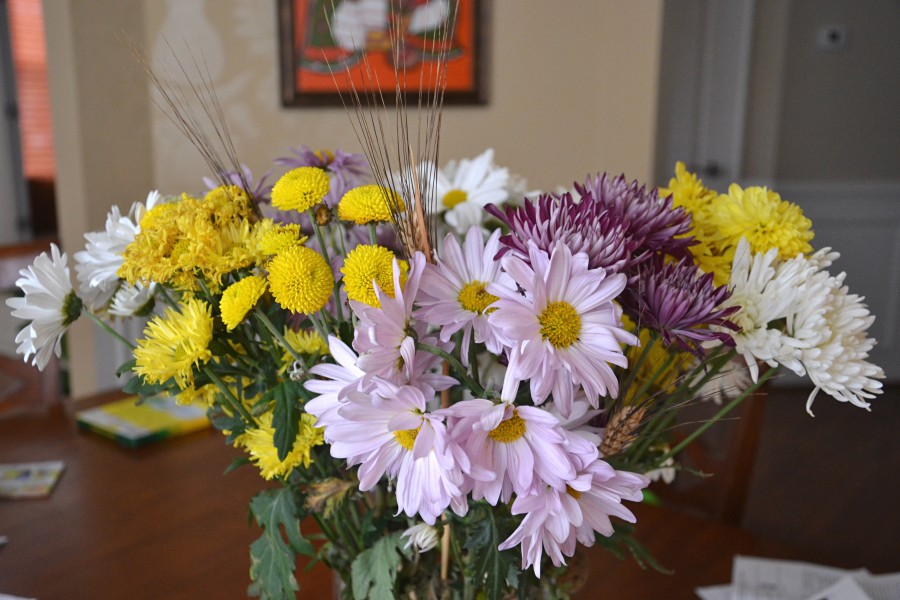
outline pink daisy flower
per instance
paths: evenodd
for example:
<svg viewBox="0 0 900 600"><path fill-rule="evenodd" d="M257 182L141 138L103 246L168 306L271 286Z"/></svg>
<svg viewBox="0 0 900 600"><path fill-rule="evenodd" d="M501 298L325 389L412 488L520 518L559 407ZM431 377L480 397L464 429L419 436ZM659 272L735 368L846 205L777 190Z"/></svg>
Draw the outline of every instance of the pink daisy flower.
<svg viewBox="0 0 900 600"><path fill-rule="evenodd" d="M463 330L461 357L464 365L468 365L468 354L473 332L475 343L484 343L488 351L496 355L501 353L505 344L501 333L489 323L488 314L492 312L491 304L499 298L485 291L488 284L497 284L514 288L512 281L501 269L499 261L494 260L500 249L500 230L495 230L485 245L480 227L469 228L463 248L452 234L446 235L436 265L427 265L422 276L419 295L417 301L421 308L416 315L431 324L441 327L440 339L446 343L458 331Z"/></svg>
<svg viewBox="0 0 900 600"><path fill-rule="evenodd" d="M565 565L565 558L574 555L577 540L586 546L593 546L596 532L608 537L614 532L610 517L615 516L632 523L636 522L635 515L621 504L622 500L642 501L642 490L650 481L642 475L616 470L602 460L597 460L567 484L564 492L548 486L530 495L517 497L511 508L512 514L525 514L523 521L510 537L499 546L499 550L507 550L521 543L522 569L532 567L539 578L542 555L545 551L555 566Z"/></svg>
<svg viewBox="0 0 900 600"><path fill-rule="evenodd" d="M309 379L303 384L306 389L318 395L304 405L304 410L317 418L317 426L326 428L325 435L328 442L328 426L341 420L338 409L347 402L347 393L354 391L366 391L363 381L366 373L356 366L357 354L335 336L329 336L328 341L330 354L337 364L319 363L310 368L310 373L324 379Z"/></svg>
<svg viewBox="0 0 900 600"><path fill-rule="evenodd" d="M379 298L380 309L350 300L350 306L359 319L354 338L354 347L360 354L356 365L367 373L378 375L399 383L407 383L412 378L417 360L421 364L437 363L424 357L416 358L416 338L423 343L449 350L450 345L441 343L436 337L426 335L424 323L416 323L413 317L413 307L425 267L425 256L418 251L412 259L406 284L401 284L399 263L394 259L393 270L394 298L382 293L376 284L375 291Z"/></svg>
<svg viewBox="0 0 900 600"><path fill-rule="evenodd" d="M350 466L359 464L360 491L371 490L383 476L396 481L397 510L411 517L418 515L431 526L449 505L462 516L469 506L460 488L464 480L463 471L470 467L467 458L448 438L442 417L426 412L426 398L417 387L399 386L378 377L374 381L376 390L371 394L350 391L347 403L337 409L343 420L326 427L326 436L331 440L331 455L337 458L345 458Z"/></svg>
<svg viewBox="0 0 900 600"><path fill-rule="evenodd" d="M508 255L501 260L504 269L524 291L524 295L499 285L488 286L488 291L501 298L492 305L498 309L489 316L491 324L501 330L512 342L502 393L503 399L513 399L520 381L530 380L531 398L537 404L543 403L551 392L562 416L571 414L576 388L582 388L592 406L598 406L598 398L608 393L614 396L618 393L618 382L610 364L626 367L627 361L620 344L636 345L639 340L621 327L620 310L611 302L626 286L626 277L620 273L607 277L603 268L589 269L587 255L583 253L572 254L568 247L558 242L549 258L533 243L528 243L530 265L516 256Z"/></svg>
<svg viewBox="0 0 900 600"><path fill-rule="evenodd" d="M437 413L450 416L448 427L451 438L461 446L472 465L467 488L471 488L473 499L485 499L492 505L496 505L499 499L505 503L509 501L513 492L519 495L529 494L533 488L549 485L564 491L567 480L575 478L576 468L567 451L567 435L558 425L557 419L543 409L526 406L515 406L505 403L495 404L488 400L476 399L459 402Z"/></svg>

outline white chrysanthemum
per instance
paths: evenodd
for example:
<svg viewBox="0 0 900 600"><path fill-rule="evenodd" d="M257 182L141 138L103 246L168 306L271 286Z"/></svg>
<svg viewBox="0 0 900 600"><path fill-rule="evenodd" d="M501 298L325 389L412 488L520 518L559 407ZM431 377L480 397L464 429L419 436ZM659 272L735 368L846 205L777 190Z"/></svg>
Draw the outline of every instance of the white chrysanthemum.
<svg viewBox="0 0 900 600"><path fill-rule="evenodd" d="M742 237L735 252L732 269L730 287L732 294L722 307L739 306L740 310L731 317L731 321L740 327L740 331L732 334L737 350L746 361L753 381L757 380L759 372L757 361L788 361L793 351L781 330L770 328L770 324L787 317L797 298L799 286L809 267L797 262L783 265L776 270L775 265L778 258L778 249L773 249L763 254L752 254L748 242Z"/></svg>
<svg viewBox="0 0 900 600"><path fill-rule="evenodd" d="M10 298L6 302L13 310L12 315L18 318L32 321L14 339L18 343L17 352L23 355L26 362L34 355L32 363L42 370L46 367L54 351L58 358L61 353L61 339L69 325L77 319L81 312L82 302L73 290L66 254L61 254L57 245L51 244L51 257L45 252L36 258L33 265L21 270L21 278L15 283L25 294L24 298Z"/></svg>
<svg viewBox="0 0 900 600"><path fill-rule="evenodd" d="M152 310L155 302L154 295L156 284L152 282L146 286L140 282L133 286L124 282L115 293L109 307L109 313L113 315L122 317L145 316L149 314Z"/></svg>
<svg viewBox="0 0 900 600"><path fill-rule="evenodd" d="M438 528L424 523L420 523L409 528L402 533L400 537L405 537L409 538L403 549L407 549L411 546L419 553L424 553L434 548L437 544L439 540Z"/></svg>
<svg viewBox="0 0 900 600"><path fill-rule="evenodd" d="M106 307L114 295L121 282L117 272L123 261L122 255L125 249L134 239L140 228L140 221L145 213L161 199L158 191L152 191L148 195L145 203L134 203L126 217L122 215L118 206L113 206L108 214L104 231L84 234L87 241L85 249L74 254L76 272L79 285L79 292L86 305L92 310L98 310Z"/></svg>
<svg viewBox="0 0 900 600"><path fill-rule="evenodd" d="M866 360L876 341L866 334L874 319L860 296L850 294L847 287L843 286L844 272L834 278L821 270L813 276L809 289L813 291L803 295L796 312L788 321L788 334L810 333L805 338L807 342L799 351L799 359L806 373L816 386L807 401L807 411L812 415L811 406L820 389L838 400L868 409L871 405L866 401L881 393L884 371Z"/></svg>
<svg viewBox="0 0 900 600"><path fill-rule="evenodd" d="M436 183L436 199L439 210L446 210L444 217L446 221L458 234L463 235L471 226L481 226L485 212L483 208L488 204L499 204L508 198L510 177L508 169L495 166L493 162L494 154L493 149L489 149L473 159L464 159L458 162L452 161L438 171Z"/></svg>

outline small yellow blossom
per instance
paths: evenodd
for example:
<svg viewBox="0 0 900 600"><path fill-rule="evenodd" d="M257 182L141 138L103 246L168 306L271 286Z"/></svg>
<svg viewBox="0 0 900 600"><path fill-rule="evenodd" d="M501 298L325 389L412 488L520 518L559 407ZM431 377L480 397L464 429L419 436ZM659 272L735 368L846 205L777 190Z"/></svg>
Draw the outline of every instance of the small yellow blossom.
<svg viewBox="0 0 900 600"><path fill-rule="evenodd" d="M184 405L199 404L208 407L212 407L215 402L216 396L219 392L218 387L214 384L207 384L197 388L190 387L181 390L175 397L176 403L180 405Z"/></svg>
<svg viewBox="0 0 900 600"><path fill-rule="evenodd" d="M210 305L201 300L192 297L180 305L180 311L170 308L162 315L156 317L150 321L144 331L144 338L138 341L138 347L133 351L136 362L134 371L151 384L162 383L173 377L182 390L193 386L193 368L208 361L212 355L208 347L213 335L213 322Z"/></svg>
<svg viewBox="0 0 900 600"><path fill-rule="evenodd" d="M301 415L297 434L292 447L284 461L279 460L277 448L274 443L274 429L272 425L272 411L261 414L257 419L258 427L247 429L240 439L240 443L247 451L251 460L260 470L262 477L269 480L279 477L283 478L289 476L294 469L299 467L308 468L312 462L310 449L324 443L323 429L315 427L316 418L306 412Z"/></svg>
<svg viewBox="0 0 900 600"><path fill-rule="evenodd" d="M270 289L276 302L291 312L314 313L324 307L332 293L334 278L330 266L320 254L304 246L293 246L276 255L268 265L269 274L268 278Z"/></svg>
<svg viewBox="0 0 900 600"><path fill-rule="evenodd" d="M400 196L393 190L377 185L364 185L350 190L344 195L338 206L338 215L340 219L354 222L359 225L363 225L371 223L392 221L392 207L398 211L404 211L404 205Z"/></svg>
<svg viewBox="0 0 900 600"><path fill-rule="evenodd" d="M295 210L303 212L318 204L328 194L330 187L328 175L323 169L316 167L299 167L288 172L279 179L272 189L272 205L282 210Z"/></svg>
<svg viewBox="0 0 900 600"><path fill-rule="evenodd" d="M304 243L308 237L303 235L299 224L288 224L286 225L276 225L264 233L261 237L258 244L258 248L261 253L265 255L274 255L290 247Z"/></svg>
<svg viewBox="0 0 900 600"><path fill-rule="evenodd" d="M394 298L393 267L394 254L385 247L374 245L359 245L347 255L341 270L344 276L343 281L349 299L379 308L380 302L374 290L373 281L377 284L381 291L389 296ZM408 266L405 261L398 261L401 272L401 284L405 282Z"/></svg>
<svg viewBox="0 0 900 600"><path fill-rule="evenodd" d="M324 355L329 354L329 348L326 342L317 332L304 330L296 331L291 329L287 329L284 334L285 340L298 354L305 354L307 355L320 354Z"/></svg>
<svg viewBox="0 0 900 600"><path fill-rule="evenodd" d="M229 286L224 292L220 300L220 311L222 320L230 332L243 321L247 314L256 304L267 288L266 280L258 276L248 276Z"/></svg>

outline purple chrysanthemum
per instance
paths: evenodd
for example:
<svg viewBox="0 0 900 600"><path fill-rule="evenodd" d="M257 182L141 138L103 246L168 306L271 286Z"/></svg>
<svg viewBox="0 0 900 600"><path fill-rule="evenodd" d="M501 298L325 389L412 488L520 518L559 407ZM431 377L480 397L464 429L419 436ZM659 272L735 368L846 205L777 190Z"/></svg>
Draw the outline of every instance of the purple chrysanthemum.
<svg viewBox="0 0 900 600"><path fill-rule="evenodd" d="M737 326L728 319L739 307L719 308L731 296L727 286L714 287L712 273L704 274L688 259L667 263L663 255L656 255L639 266L633 285L629 285L620 297L624 310L642 326L659 332L667 345L673 343L697 356L702 356L701 343L717 340L728 345L735 345L731 335L722 329L738 330Z"/></svg>
<svg viewBox="0 0 900 600"><path fill-rule="evenodd" d="M594 202L610 210L624 222L630 235L637 243L636 253L642 255L647 251L664 253L680 258L689 257L688 246L694 243L693 238L687 236L691 228L691 215L681 207L673 208L671 196L660 198L656 189L640 185L637 181L628 182L623 174L612 179L607 173L588 176L583 186L575 184L576 189L586 200L589 194Z"/></svg>
<svg viewBox="0 0 900 600"><path fill-rule="evenodd" d="M294 156L279 157L275 160L276 164L294 168L309 166L322 168L327 171L330 177L330 190L323 200L328 207L335 207L346 192L351 189L367 182L369 175L369 167L365 155L345 152L339 149L332 153L328 151L315 151L305 145L287 148Z"/></svg>
<svg viewBox="0 0 900 600"><path fill-rule="evenodd" d="M497 255L497 259L510 252L528 262L528 242L532 241L549 256L558 241L569 247L572 254L583 252L587 255L590 269L601 267L611 272L618 272L626 266L637 245L620 216L594 200L588 192L577 204L570 193L559 196L543 195L533 202L527 198L521 207L507 207L504 211L494 205L487 205L486 210L509 227L510 233L501 237L500 241L504 246Z"/></svg>

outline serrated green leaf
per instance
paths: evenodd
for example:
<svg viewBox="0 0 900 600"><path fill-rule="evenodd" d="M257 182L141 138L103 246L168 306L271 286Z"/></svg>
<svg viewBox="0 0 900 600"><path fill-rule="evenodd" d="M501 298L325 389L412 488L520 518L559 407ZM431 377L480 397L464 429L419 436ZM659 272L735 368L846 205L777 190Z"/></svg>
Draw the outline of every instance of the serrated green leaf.
<svg viewBox="0 0 900 600"><path fill-rule="evenodd" d="M292 547L295 552L310 556L315 555L315 549L310 542L303 537L301 533L296 504L292 490L288 488L266 490L259 493L251 500L251 510L259 525L276 534L279 532L279 526L283 528Z"/></svg>
<svg viewBox="0 0 900 600"><path fill-rule="evenodd" d="M298 588L294 572L297 552L314 557L315 549L311 543L302 536L293 491L288 488L265 490L257 494L250 502L250 511L258 524L264 529L262 536L251 545L251 563L250 574L253 582L248 589L248 594L257 595L264 600L280 600L293 597ZM287 537L287 544L282 534L282 530Z"/></svg>
<svg viewBox="0 0 900 600"><path fill-rule="evenodd" d="M278 459L284 462L293 447L299 428L300 413L298 405L299 394L297 390L297 384L290 380L286 380L279 383L274 390L275 405L272 418L272 425L274 429L274 442L278 452Z"/></svg>
<svg viewBox="0 0 900 600"><path fill-rule="evenodd" d="M379 540L370 548L359 554L351 565L351 571L352 591L354 600L391 600L395 599L394 588L394 583L402 558L399 551L400 539L399 532Z"/></svg>
<svg viewBox="0 0 900 600"><path fill-rule="evenodd" d="M266 531L263 535L251 544L250 549L251 560L250 577L253 582L248 588L248 595L257 596L262 600L283 600L294 597L299 588L293 572L295 559L294 555L279 537L271 535Z"/></svg>
<svg viewBox="0 0 900 600"><path fill-rule="evenodd" d="M506 583L507 567L497 547L499 543L499 537L493 513L490 509L484 509L485 517L471 523L471 528L464 547L471 551L471 565L473 569L473 580L477 584L483 584L486 600L501 600L506 590Z"/></svg>

